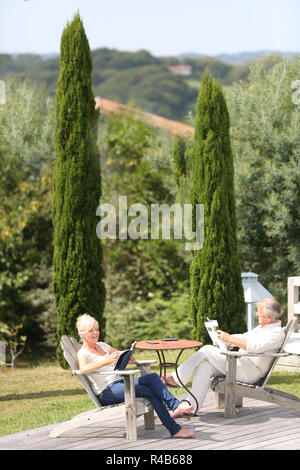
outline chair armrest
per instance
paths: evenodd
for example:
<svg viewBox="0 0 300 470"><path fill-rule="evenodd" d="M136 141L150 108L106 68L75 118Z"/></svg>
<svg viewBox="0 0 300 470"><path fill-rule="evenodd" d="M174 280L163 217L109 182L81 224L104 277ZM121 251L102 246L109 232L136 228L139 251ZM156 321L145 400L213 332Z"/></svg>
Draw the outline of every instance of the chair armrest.
<svg viewBox="0 0 300 470"><path fill-rule="evenodd" d="M221 354L228 356L239 358L244 357L282 357L287 356L290 354L285 352L273 353L242 353L235 351L221 351Z"/></svg>
<svg viewBox="0 0 300 470"><path fill-rule="evenodd" d="M138 367L145 365L149 365L153 364L157 362L156 360L136 360L135 363Z"/></svg>
<svg viewBox="0 0 300 470"><path fill-rule="evenodd" d="M158 362L155 360L138 360L134 363L140 368L140 373L141 375L145 375L151 373L151 366L152 364Z"/></svg>
<svg viewBox="0 0 300 470"><path fill-rule="evenodd" d="M131 369L127 370L122 370L104 371L97 371L98 374L105 375L111 375L128 376L133 375L140 372L140 370L134 369ZM89 374L83 374L79 371L81 370L72 370L72 375L77 376L81 375L86 376Z"/></svg>

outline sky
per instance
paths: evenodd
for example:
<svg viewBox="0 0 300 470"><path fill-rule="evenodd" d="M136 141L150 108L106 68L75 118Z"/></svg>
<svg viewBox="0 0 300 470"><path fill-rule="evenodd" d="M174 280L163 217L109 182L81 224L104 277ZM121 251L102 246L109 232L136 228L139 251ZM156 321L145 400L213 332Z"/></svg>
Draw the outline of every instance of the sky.
<svg viewBox="0 0 300 470"><path fill-rule="evenodd" d="M62 30L78 9L92 50L104 47L126 51L134 51L145 49L156 56L178 55L185 52L195 52L200 54L215 55L222 53L232 53L271 50L290 52L300 52L300 0L0 0L0 53L35 53L40 54L59 53Z"/></svg>

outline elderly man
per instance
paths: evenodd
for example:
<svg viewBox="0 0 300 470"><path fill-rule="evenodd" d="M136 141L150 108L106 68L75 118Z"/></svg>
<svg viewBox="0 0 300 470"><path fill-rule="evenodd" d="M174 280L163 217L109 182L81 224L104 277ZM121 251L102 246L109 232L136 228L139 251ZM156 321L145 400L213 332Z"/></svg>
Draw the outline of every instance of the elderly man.
<svg viewBox="0 0 300 470"><path fill-rule="evenodd" d="M279 318L281 309L279 304L275 299L267 298L257 303L257 314L259 325L252 330L243 334L237 334L231 335L222 331L218 331L218 337L230 347L238 347L240 352L245 351L245 353L267 353L277 352L284 340L284 334ZM180 380L184 385L193 379L191 393L188 398L192 405L196 405L194 397L198 400L198 410L202 407L210 382L211 377L219 375L226 375L226 356L221 354L221 350L217 346L206 345L194 354L181 365L177 369ZM272 358L266 357L242 357L237 360L237 380L243 382L251 384L256 382L267 373ZM166 377L166 386L177 387L179 384L175 371Z"/></svg>

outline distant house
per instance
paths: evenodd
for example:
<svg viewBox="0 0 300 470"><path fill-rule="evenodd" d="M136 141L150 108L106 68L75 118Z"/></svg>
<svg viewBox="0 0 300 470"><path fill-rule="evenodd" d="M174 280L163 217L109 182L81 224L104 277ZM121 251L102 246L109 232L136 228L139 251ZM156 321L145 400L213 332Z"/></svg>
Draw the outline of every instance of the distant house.
<svg viewBox="0 0 300 470"><path fill-rule="evenodd" d="M168 71L169 69L172 73L182 75L190 75L192 72L192 67L188 65L179 65L175 66L168 66Z"/></svg>

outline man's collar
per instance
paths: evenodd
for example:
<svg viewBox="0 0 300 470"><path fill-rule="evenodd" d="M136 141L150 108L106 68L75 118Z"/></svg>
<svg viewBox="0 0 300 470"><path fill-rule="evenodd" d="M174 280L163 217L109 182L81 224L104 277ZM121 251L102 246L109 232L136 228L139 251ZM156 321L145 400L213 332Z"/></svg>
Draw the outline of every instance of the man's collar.
<svg viewBox="0 0 300 470"><path fill-rule="evenodd" d="M275 327L281 327L281 321L280 320L276 321L267 325L257 325L263 328L270 327L268 328L272 327L270 328Z"/></svg>

